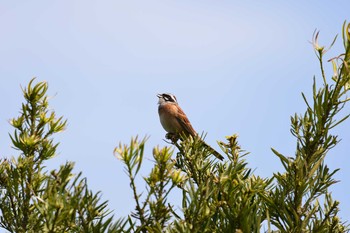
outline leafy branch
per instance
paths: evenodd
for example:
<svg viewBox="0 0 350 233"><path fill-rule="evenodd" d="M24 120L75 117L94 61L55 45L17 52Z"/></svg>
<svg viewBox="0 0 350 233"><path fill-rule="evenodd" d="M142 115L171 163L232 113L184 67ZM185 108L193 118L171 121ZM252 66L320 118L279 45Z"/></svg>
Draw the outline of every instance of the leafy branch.
<svg viewBox="0 0 350 233"><path fill-rule="evenodd" d="M323 86L317 89L316 80L314 77L312 101L308 101L306 96L302 93L307 109L303 116L295 114L291 119L291 133L297 140L295 157L291 158L283 155L274 149L271 150L280 158L286 172L274 174L277 184L267 200L270 208L271 222L274 225L282 232L315 232L311 229L323 229L319 232L344 232L347 228L339 220L337 216L338 210L338 202L334 202L328 192L328 188L336 182L332 177L338 170L331 171L324 163L324 159L330 149L337 145L339 141L338 136L330 134L332 129L347 119L349 115L336 119L348 100L346 95L349 89L350 78L349 74L350 54L350 39L349 24L344 24L343 29L343 37L345 49L345 53L338 57L332 60L333 71L334 75L328 80L324 72L324 56L327 50L318 44L318 39L319 33L314 34L313 43L314 48L321 66L321 73L323 80ZM325 212L320 206L318 199L322 195L325 199ZM337 65L336 61L341 61L340 65ZM331 43L334 44L335 40Z"/></svg>
<svg viewBox="0 0 350 233"><path fill-rule="evenodd" d="M54 142L53 137L56 133L62 132L66 126L66 121L61 117L57 118L55 112L49 110L47 93L48 85L45 81L34 84L33 78L26 88L22 89L25 101L22 105L20 116L9 121L16 131L10 136L14 149L20 152L18 156L7 159L3 159L0 163L0 187L1 191L0 208L0 227L10 232L106 232L117 232L116 225L112 225L112 217L106 217L111 213L107 209L107 202L100 203L100 193L94 194L88 188L86 179L81 177L81 173L73 175L74 164L70 162L60 166L59 170L45 171L44 162L55 156L58 144Z"/></svg>

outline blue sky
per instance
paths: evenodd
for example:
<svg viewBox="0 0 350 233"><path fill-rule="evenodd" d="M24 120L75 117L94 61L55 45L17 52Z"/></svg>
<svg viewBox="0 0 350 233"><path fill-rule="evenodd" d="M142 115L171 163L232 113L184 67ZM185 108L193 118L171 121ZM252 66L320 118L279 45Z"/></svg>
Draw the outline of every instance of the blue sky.
<svg viewBox="0 0 350 233"><path fill-rule="evenodd" d="M329 45L336 34L340 34L344 20L349 21L349 1L251 1L118 1L114 0L90 1L73 0L69 1L2 1L0 5L0 107L0 157L16 155L16 151L12 150L7 132L13 132L7 121L17 115L22 100L20 85L25 86L32 77L49 82L50 107L69 120L67 130L55 138L60 144L58 156L48 162L48 169L56 168L67 160L76 162L75 172L82 171L93 191L102 191L103 199L109 200L109 206L117 217L125 216L133 209L132 194L121 162L114 157L112 151L120 141L128 143L131 137L149 135L145 164L141 175L147 175L152 165L151 148L157 145L164 146L163 138L165 134L158 120L156 93L173 92L197 131L207 133L206 141L217 149L216 140L223 140L226 135L239 134L240 145L252 154L246 159L257 175L267 177L282 169L278 159L270 151L271 146L287 155L294 155L295 141L289 131L291 114L304 112L305 108L300 93L310 94L313 75L320 79L320 72L317 59L310 43L314 29L320 30L320 44ZM336 177L340 182L332 187L333 198L339 200L342 220L350 220L349 189L350 185L348 165L350 161L348 154L350 137L348 120L333 132L343 138L340 144L330 152L326 161L331 169L341 168ZM326 58L330 58L342 52L341 37ZM331 74L331 65L327 64L326 73ZM175 194L172 199L180 205L180 201ZM139 183L141 192L143 185L141 177Z"/></svg>

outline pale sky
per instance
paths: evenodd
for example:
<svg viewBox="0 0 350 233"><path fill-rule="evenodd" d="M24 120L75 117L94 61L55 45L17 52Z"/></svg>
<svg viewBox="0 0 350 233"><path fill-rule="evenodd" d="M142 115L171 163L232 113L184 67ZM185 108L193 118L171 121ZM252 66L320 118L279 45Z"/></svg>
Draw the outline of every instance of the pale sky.
<svg viewBox="0 0 350 233"><path fill-rule="evenodd" d="M0 107L0 156L5 157L18 154L12 148L8 134L14 132L7 121L11 118L17 116L23 99L20 85L25 86L32 77L49 82L50 107L68 120L67 130L55 138L60 144L57 157L48 162L48 169L57 168L67 160L75 162L75 173L82 171L92 190L102 192L102 199L107 200L116 217L124 217L134 209L132 194L122 163L113 156L113 149L119 142L128 143L132 136L151 136L147 143L146 160L140 175L145 176L149 173L152 165L152 148L157 145L166 146L163 140L165 133L159 122L157 111L157 93L170 92L174 94L196 130L207 133L206 142L217 149L216 140L225 140L226 135L238 134L242 148L252 153L246 159L256 175L267 177L282 169L279 159L270 151L271 146L286 155L294 155L296 141L290 133L290 116L296 112L303 113L306 108L299 93L304 92L310 97L313 76L321 80L318 62L310 42L315 29L320 30L320 44L329 45L336 34L340 35L333 49L326 56L326 60L342 52L341 30L344 20L349 21L350 2L346 0L332 1L208 1L181 0L175 1L124 1L110 0L94 1L71 0L67 1L1 1L0 6ZM326 162L331 169L341 168L335 177L340 182L331 187L333 198L340 201L340 215L344 221L350 219L349 189L350 185L349 159L350 123L349 120L333 131L343 140L328 155ZM175 194L170 198L177 206L181 205L180 197ZM139 182L139 192L143 191L144 184L141 176ZM331 65L326 63L326 73L332 74ZM348 105L343 112L348 114L350 109Z"/></svg>

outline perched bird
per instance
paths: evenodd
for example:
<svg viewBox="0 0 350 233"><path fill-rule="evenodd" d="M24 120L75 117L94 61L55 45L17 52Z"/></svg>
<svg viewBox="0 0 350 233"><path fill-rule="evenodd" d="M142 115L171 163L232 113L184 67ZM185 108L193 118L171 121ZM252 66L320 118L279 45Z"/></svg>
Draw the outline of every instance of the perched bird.
<svg viewBox="0 0 350 233"><path fill-rule="evenodd" d="M198 136L197 132L193 128L185 113L183 111L178 104L175 96L169 93L157 94L158 99L159 97L158 105L159 103L158 110L160 121L164 129L168 132L167 137L179 137L182 133L186 136L191 135L193 138ZM218 152L208 145L203 141L203 145L208 149L208 151L221 160L223 160L223 156L218 153Z"/></svg>

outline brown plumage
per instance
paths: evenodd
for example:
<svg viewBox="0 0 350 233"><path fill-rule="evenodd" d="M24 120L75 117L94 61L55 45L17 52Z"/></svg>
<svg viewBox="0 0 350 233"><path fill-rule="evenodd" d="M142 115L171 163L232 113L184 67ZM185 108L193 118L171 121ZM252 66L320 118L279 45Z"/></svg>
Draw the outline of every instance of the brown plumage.
<svg viewBox="0 0 350 233"><path fill-rule="evenodd" d="M193 128L185 113L178 104L175 96L171 94L165 93L163 94L158 94L159 100L158 105L159 103L158 111L161 123L163 127L168 133L179 136L179 135L184 134L187 136L191 135L193 137L197 137L198 135L196 131ZM215 150L203 141L202 141L204 146L206 147L208 151L221 160L223 160L223 156L221 155Z"/></svg>

